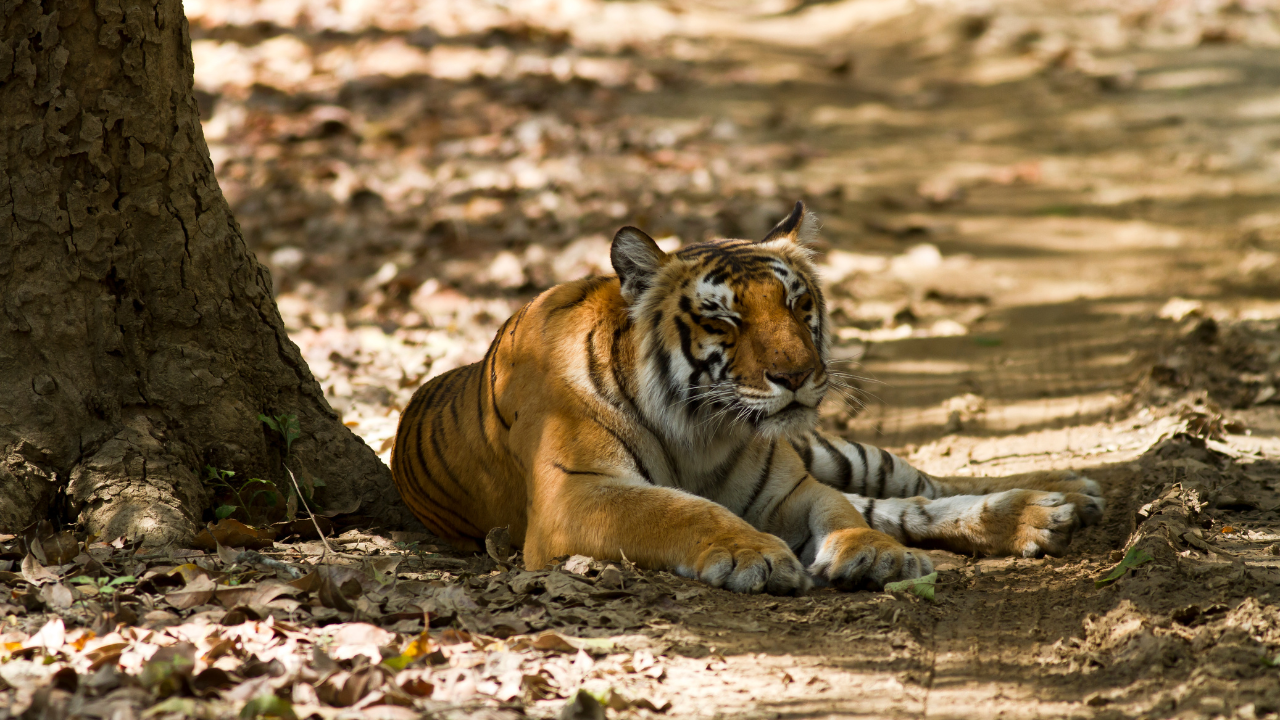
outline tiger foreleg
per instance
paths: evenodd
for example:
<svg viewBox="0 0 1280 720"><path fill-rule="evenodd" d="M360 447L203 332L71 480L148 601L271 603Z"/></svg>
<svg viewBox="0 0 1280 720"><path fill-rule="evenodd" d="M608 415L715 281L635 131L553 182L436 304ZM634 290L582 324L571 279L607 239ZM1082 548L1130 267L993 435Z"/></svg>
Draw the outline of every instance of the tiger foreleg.
<svg viewBox="0 0 1280 720"><path fill-rule="evenodd" d="M934 478L934 482L942 489L944 495L976 495L996 493L1013 489L1021 489L1085 495L1093 497L1101 501L1102 493L1100 484L1071 470L1044 470L997 477L978 476L974 477L954 477Z"/></svg>
<svg viewBox="0 0 1280 720"><path fill-rule="evenodd" d="M1076 493L1100 498L1102 494L1099 483L1069 470L1039 471L1001 477L935 477L917 469L903 459L884 449L860 443L855 443L814 431L793 444L809 471L821 482L845 493L874 498L906 498L915 497L936 498L958 495L982 495L1014 489L1023 489L1065 493Z"/></svg>
<svg viewBox="0 0 1280 720"><path fill-rule="evenodd" d="M791 549L780 538L757 530L727 509L708 500L669 488L653 486L641 479L554 468L547 471L531 508L524 548L527 568L538 569L557 556L580 554L603 560L630 560L645 568L667 570L717 586L743 593L802 594L813 584Z"/></svg>
<svg viewBox="0 0 1280 720"><path fill-rule="evenodd" d="M773 465L771 486L754 511L748 509L747 517L757 528L786 538L791 546L798 549L810 572L822 580L843 589L867 586L878 589L888 582L926 575L932 571L932 563L925 553L905 547L899 540L870 527L842 494L820 483L805 471L798 457L782 457Z"/></svg>
<svg viewBox="0 0 1280 720"><path fill-rule="evenodd" d="M878 499L854 495L845 496L873 528L907 544L939 545L958 552L986 555L1016 555L1026 557L1063 554L1069 544L1073 533L1077 528L1095 523L1102 517L1103 505L1101 498L1081 493L1050 492L1024 489L1011 489L984 495L956 495L932 500L922 497Z"/></svg>

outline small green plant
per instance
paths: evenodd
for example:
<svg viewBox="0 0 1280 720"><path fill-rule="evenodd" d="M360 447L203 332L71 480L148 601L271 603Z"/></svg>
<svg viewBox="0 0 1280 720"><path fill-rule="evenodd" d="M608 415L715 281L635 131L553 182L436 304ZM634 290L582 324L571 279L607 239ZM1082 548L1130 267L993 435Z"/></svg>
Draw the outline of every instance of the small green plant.
<svg viewBox="0 0 1280 720"><path fill-rule="evenodd" d="M326 486L323 481L309 476L300 472L295 474L289 465L292 442L301 436L301 429L296 415L288 414L269 416L265 414L259 414L258 419L281 436L285 443L285 453L281 462L290 479L289 494L286 500L285 515L290 522L296 519L299 501L303 505L325 549L321 563L332 550L316 517L316 511L319 506L314 497L316 488ZM303 475L301 481L297 478L299 474Z"/></svg>
<svg viewBox="0 0 1280 720"><path fill-rule="evenodd" d="M1150 554L1136 547L1131 547L1126 553L1118 565L1106 576L1095 581L1095 586L1101 588L1113 582L1131 570L1153 559Z"/></svg>
<svg viewBox="0 0 1280 720"><path fill-rule="evenodd" d="M274 431L281 435L286 445L286 457L291 450L292 442L301 436L300 426L296 415L288 414L284 415L270 416L259 414L258 419Z"/></svg>
<svg viewBox="0 0 1280 720"><path fill-rule="evenodd" d="M252 720L256 718L277 718L281 720L297 720L297 716L291 703L283 698L270 693L264 693L253 698L245 703L239 714L240 720Z"/></svg>
<svg viewBox="0 0 1280 720"><path fill-rule="evenodd" d="M275 507L279 493L275 485L269 481L259 478L252 478L238 484L231 480L235 475L235 471L223 470L210 466L206 466L207 478L210 484L228 491L238 504L224 503L215 508L215 516L220 520L230 517L238 510L243 510L247 520L251 523L256 522L252 509L259 498L269 507Z"/></svg>
<svg viewBox="0 0 1280 720"><path fill-rule="evenodd" d="M885 584L884 591L892 593L911 593L931 602L935 602L935 587L938 575L936 571L924 576Z"/></svg>
<svg viewBox="0 0 1280 720"><path fill-rule="evenodd" d="M259 414L258 419L282 437L285 444L285 456L286 470L292 443L301 436L300 424L295 414L284 414L271 416ZM298 483L298 489L301 493L301 499L308 508L318 509L319 505L314 497L316 488L325 487L324 480L307 477L304 473L302 478ZM288 491L286 516L292 521L296 516L298 493L293 486L289 486Z"/></svg>
<svg viewBox="0 0 1280 720"><path fill-rule="evenodd" d="M99 594L109 596L122 589L122 586L138 581L135 576L129 575L112 578L103 577L95 578L86 575L82 575L69 579L69 583L90 586L95 588Z"/></svg>

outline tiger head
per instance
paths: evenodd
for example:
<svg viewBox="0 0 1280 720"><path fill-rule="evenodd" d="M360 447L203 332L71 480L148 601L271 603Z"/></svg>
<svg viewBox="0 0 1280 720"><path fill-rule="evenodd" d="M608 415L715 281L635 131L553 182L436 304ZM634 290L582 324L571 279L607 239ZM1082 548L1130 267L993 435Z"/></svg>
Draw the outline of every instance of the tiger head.
<svg viewBox="0 0 1280 720"><path fill-rule="evenodd" d="M792 213L759 241L724 239L692 244L667 255L646 233L631 227L622 228L614 238L610 255L638 340L636 365L639 372L643 410L677 438L692 442L755 432L774 437L795 437L817 425L817 407L828 387L828 335L824 301L806 244L816 236L818 221L799 201Z"/></svg>

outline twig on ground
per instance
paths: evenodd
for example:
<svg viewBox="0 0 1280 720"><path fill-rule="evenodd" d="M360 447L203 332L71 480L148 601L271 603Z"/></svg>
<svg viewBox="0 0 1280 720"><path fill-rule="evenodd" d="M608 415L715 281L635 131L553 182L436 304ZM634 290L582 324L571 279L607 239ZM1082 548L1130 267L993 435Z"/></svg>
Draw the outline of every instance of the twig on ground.
<svg viewBox="0 0 1280 720"><path fill-rule="evenodd" d="M316 519L313 511L311 511L301 491L300 486L290 468L285 464L283 465L288 473L297 493L299 499L316 529L325 550L318 564L323 564L326 558L329 553L334 553Z"/></svg>
<svg viewBox="0 0 1280 720"><path fill-rule="evenodd" d="M266 556L254 550L244 550L237 554L233 561L237 563L263 565L275 571L283 572L295 580L302 577L305 573L294 566Z"/></svg>

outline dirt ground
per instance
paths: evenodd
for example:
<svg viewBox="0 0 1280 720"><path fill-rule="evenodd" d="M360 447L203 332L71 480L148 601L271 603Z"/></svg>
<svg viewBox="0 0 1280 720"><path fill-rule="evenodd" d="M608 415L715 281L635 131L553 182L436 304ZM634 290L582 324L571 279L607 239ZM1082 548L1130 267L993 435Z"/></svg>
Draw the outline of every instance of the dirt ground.
<svg viewBox="0 0 1280 720"><path fill-rule="evenodd" d="M669 248L713 236L758 236L802 198L824 218L821 266L840 341L834 351L862 389L823 406L827 429L894 450L933 474L1000 474L1069 466L1103 483L1109 505L1101 525L1081 531L1061 558L970 558L938 550L935 602L897 593L816 591L803 598L742 597L672 576L574 559L547 571L454 553L421 535L370 531L370 518L338 519L337 556L286 529L257 556L186 551L138 558L129 546L79 538L74 555L43 547L60 536L2 538L1 717L131 717L149 707L151 716L494 717L1277 717L1280 712L1280 52L1280 4L1273 2L906 2L901 0L633 2L411 2L202 0L188 3L202 113L216 171L249 243L271 270L290 333L344 419L386 459L400 409L424 379L480 358L497 326L524 301L557 282L608 270L608 239L619 225L640 225ZM69 580L92 569L98 577L133 577L112 594ZM1106 583L1125 557L1150 557Z"/></svg>

